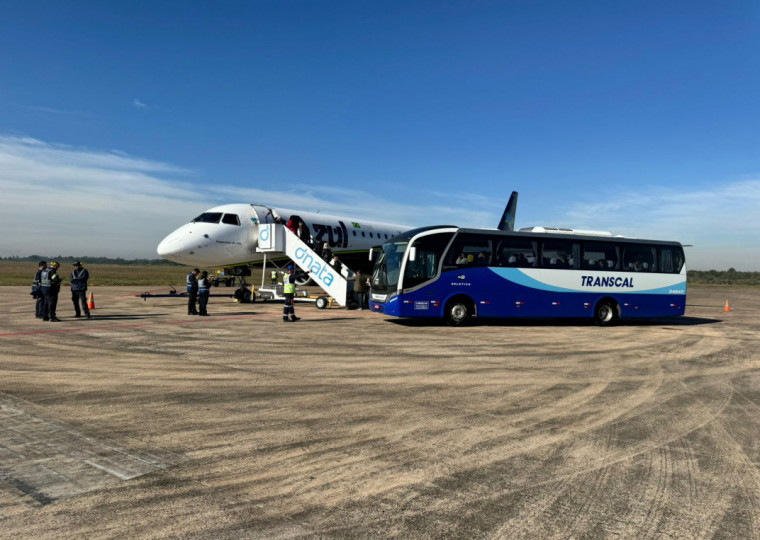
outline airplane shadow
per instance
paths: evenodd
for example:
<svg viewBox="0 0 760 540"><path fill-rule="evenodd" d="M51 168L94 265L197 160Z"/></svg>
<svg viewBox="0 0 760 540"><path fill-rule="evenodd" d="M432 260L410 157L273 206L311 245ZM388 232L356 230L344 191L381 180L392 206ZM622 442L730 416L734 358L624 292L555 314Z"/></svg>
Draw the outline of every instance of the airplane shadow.
<svg viewBox="0 0 760 540"><path fill-rule="evenodd" d="M236 312L228 312L218 313L210 312L209 317L221 318L225 317L236 316L257 315L261 315L264 313L253 311L240 311Z"/></svg>
<svg viewBox="0 0 760 540"><path fill-rule="evenodd" d="M492 319L481 319L475 318L468 322L464 327L596 327L594 321L590 319L518 319L514 318ZM720 319L693 317L661 317L663 318L639 319L625 319L619 322L615 326L627 327L638 326L694 326L724 322ZM440 319L389 319L388 322L407 327L447 327L446 321Z"/></svg>
<svg viewBox="0 0 760 540"><path fill-rule="evenodd" d="M93 314L91 321L98 321L121 320L139 320L150 319L163 316L158 314L143 314L121 315L117 314L111 315L97 315ZM83 321L88 319L82 318Z"/></svg>

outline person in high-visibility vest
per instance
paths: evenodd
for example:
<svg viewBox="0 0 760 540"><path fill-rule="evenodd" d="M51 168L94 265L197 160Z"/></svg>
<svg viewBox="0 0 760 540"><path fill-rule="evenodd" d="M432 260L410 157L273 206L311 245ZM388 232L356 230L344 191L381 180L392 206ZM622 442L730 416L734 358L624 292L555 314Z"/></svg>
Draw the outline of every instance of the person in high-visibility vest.
<svg viewBox="0 0 760 540"><path fill-rule="evenodd" d="M210 295L210 291L211 283L208 277L208 272L204 270L200 275L201 276L197 279L198 289L199 316L208 316L207 309L208 300Z"/></svg>
<svg viewBox="0 0 760 540"><path fill-rule="evenodd" d="M294 299L296 288L296 281L307 277L311 270L310 270L305 273L301 272L295 273L293 265L289 265L283 281L283 294L285 298L285 302L283 310L283 322L294 322L301 319L295 315L294 308Z"/></svg>
<svg viewBox="0 0 760 540"><path fill-rule="evenodd" d="M198 295L198 288L197 277L200 273L200 269L196 268L187 274L186 280L188 296L188 315L198 315L199 313L196 308L196 304Z"/></svg>
<svg viewBox="0 0 760 540"><path fill-rule="evenodd" d="M56 317L56 308L62 280L58 274L57 271L60 266L58 262L52 262L50 267L41 272L40 281L41 291L45 300L45 304L43 314L43 321L59 322L61 320Z"/></svg>
<svg viewBox="0 0 760 540"><path fill-rule="evenodd" d="M271 279L271 285L276 286L278 282L277 270L272 270L270 275Z"/></svg>

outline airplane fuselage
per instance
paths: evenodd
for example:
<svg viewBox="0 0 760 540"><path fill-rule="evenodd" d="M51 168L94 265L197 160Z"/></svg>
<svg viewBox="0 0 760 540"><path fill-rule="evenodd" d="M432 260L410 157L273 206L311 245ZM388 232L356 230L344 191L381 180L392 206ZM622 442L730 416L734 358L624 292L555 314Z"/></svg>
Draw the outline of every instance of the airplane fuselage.
<svg viewBox="0 0 760 540"><path fill-rule="evenodd" d="M411 228L407 226L349 218L318 213L252 204L228 204L209 209L192 221L180 227L167 236L158 246L157 251L162 258L183 264L201 267L215 267L254 264L263 261L263 254L256 252L259 223L274 223L278 217L284 223L291 219L302 221L308 232L302 233L315 245L328 244L333 253L344 261L352 255L366 257L367 250L384 242L389 238Z"/></svg>

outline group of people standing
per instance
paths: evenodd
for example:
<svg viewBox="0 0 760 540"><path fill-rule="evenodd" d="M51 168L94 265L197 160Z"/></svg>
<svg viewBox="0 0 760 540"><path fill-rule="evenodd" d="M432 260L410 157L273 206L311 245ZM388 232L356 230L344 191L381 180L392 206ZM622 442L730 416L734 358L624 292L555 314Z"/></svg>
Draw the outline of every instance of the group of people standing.
<svg viewBox="0 0 760 540"><path fill-rule="evenodd" d="M56 312L61 285L63 281L58 272L60 265L57 261L51 262L49 268L46 261L39 261L38 269L34 278L31 294L36 300L36 317L44 321L60 322ZM91 319L91 315L88 307L86 294L90 272L82 266L81 262L77 261L73 264L74 268L70 275L69 279L71 286L72 300L75 311L75 318L80 318L83 312L86 319Z"/></svg>
<svg viewBox="0 0 760 540"><path fill-rule="evenodd" d="M188 315L210 316L207 311L208 300L210 295L211 281L206 270L201 272L197 267L187 274L188 310ZM196 303L199 305L196 310Z"/></svg>

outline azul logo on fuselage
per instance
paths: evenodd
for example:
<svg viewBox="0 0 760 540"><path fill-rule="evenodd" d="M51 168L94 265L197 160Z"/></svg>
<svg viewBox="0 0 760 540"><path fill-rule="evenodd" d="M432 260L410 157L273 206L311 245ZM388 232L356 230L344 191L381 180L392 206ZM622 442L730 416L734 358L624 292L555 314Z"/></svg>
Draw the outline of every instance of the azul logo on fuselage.
<svg viewBox="0 0 760 540"><path fill-rule="evenodd" d="M344 248L348 246L348 231L343 221L338 221L338 226L335 226L313 223L312 226L315 232L315 241L319 243L327 242L330 247L342 247Z"/></svg>
<svg viewBox="0 0 760 540"><path fill-rule="evenodd" d="M604 287L627 288L634 288L633 277L621 278L623 277L607 276L602 277L596 276L581 276L582 281L581 286L586 287Z"/></svg>

